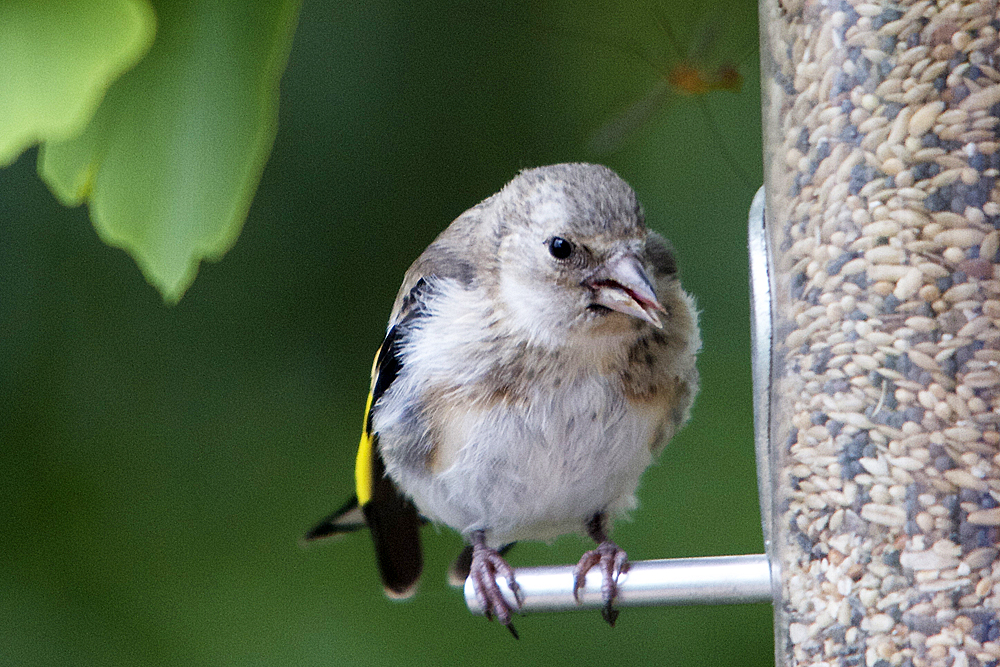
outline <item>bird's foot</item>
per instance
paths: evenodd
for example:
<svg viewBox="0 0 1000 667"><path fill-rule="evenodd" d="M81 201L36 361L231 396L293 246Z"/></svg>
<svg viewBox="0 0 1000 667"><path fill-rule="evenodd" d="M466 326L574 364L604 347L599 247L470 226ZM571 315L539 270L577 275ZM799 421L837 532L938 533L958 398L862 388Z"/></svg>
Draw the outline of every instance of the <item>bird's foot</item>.
<svg viewBox="0 0 1000 667"><path fill-rule="evenodd" d="M497 576L502 576L507 580L508 586L513 593L518 609L523 605L523 597L520 587L515 580L513 568L505 561L498 551L485 545L485 539L478 535L472 547L472 557L469 575L472 579L474 589L478 598L484 607L486 617L491 620L495 618L507 628L515 638L520 638L511 623L511 614L515 611L504 597L496 580Z"/></svg>
<svg viewBox="0 0 1000 667"><path fill-rule="evenodd" d="M575 569L574 576L574 598L580 603L579 592L584 586L587 572L595 566L599 566L603 574L601 590L604 603L602 610L602 616L607 623L613 627L620 612L612 607L618 592L618 580L620 575L628 571L629 565L626 552L613 542L609 540L604 540L594 549L583 554Z"/></svg>

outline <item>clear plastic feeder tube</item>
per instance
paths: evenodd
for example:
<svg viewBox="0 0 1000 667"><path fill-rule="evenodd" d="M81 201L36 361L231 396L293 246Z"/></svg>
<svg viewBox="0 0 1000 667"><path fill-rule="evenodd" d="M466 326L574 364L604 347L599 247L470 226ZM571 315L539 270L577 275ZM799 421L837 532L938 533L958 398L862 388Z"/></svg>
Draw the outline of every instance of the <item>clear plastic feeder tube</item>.
<svg viewBox="0 0 1000 667"><path fill-rule="evenodd" d="M768 249L772 320L769 441L772 497L769 547L778 588L775 604L778 664L883 667L933 665L997 665L1000 658L998 528L1000 524L1000 322L1000 193L998 189L1000 92L1000 19L996 2L807 0L762 0L761 13Z"/></svg>

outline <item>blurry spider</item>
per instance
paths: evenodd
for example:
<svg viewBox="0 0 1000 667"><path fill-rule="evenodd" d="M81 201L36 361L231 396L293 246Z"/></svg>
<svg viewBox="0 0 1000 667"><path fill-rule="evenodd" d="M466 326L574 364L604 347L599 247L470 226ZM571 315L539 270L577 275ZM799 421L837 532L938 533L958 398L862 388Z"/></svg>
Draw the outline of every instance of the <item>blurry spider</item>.
<svg viewBox="0 0 1000 667"><path fill-rule="evenodd" d="M616 151L628 137L634 134L677 98L686 98L699 106L715 147L733 172L747 184L754 182L722 140L722 135L707 102L707 96L716 92L739 94L743 86L743 77L734 62L718 56L720 21L705 21L691 33L695 36L688 47L683 47L670 22L661 12L655 12L656 21L666 38L669 55L666 63L658 62L641 51L623 48L618 44L603 43L607 47L644 62L658 74L650 91L605 123L594 133L587 146L590 151L600 154Z"/></svg>

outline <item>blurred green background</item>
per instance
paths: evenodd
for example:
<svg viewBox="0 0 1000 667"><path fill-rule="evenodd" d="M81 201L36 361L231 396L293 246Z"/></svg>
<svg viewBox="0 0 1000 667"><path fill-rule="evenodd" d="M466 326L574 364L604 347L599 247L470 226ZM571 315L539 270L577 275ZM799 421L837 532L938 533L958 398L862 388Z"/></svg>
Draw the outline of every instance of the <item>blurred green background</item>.
<svg viewBox="0 0 1000 667"><path fill-rule="evenodd" d="M420 593L408 603L390 603L381 593L367 536L301 548L298 537L351 492L353 459L372 359L402 273L424 246L460 212L497 190L521 168L562 161L600 161L612 167L637 190L651 224L676 244L684 285L698 297L705 346L699 362L704 384L691 422L644 477L634 521L618 523L614 537L636 559L761 552L762 547L753 459L745 219L761 174L756 3L530 1L490 4L393 0L347 3L306 0L282 87L278 137L240 240L220 263L205 265L179 306L167 307L125 253L100 244L84 208L61 208L35 175L35 149L0 174L0 495L5 516L0 528L0 665L346 665L773 664L770 605L628 609L612 631L595 611L527 616L516 621L522 641L466 611L460 592L446 586L444 572L461 543L449 530L425 529L426 570ZM660 16L666 16L682 51L707 68L722 59L737 65L745 80L742 92L674 98L606 155L587 150L588 140L654 87L676 59ZM587 543L571 535L551 545L521 544L509 558L515 566L575 562Z"/></svg>

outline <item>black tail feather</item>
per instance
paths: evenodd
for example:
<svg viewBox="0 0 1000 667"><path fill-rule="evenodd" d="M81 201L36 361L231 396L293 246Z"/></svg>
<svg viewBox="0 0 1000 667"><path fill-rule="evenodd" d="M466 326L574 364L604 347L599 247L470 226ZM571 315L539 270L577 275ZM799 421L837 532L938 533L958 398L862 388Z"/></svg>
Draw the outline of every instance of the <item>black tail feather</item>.
<svg viewBox="0 0 1000 667"><path fill-rule="evenodd" d="M336 536L365 528L366 524L356 496L352 495L350 499L336 511L323 519L307 532L303 539L305 542L309 542Z"/></svg>
<svg viewBox="0 0 1000 667"><path fill-rule="evenodd" d="M409 597L415 592L423 566L419 529L427 521L421 517L412 503L401 494L391 479L386 476L384 464L377 452L372 461L372 476L373 482L371 498L361 507L355 494L340 509L323 519L304 536L304 543L336 536L368 527L371 533L381 578L386 593L390 598L399 599Z"/></svg>
<svg viewBox="0 0 1000 667"><path fill-rule="evenodd" d="M414 506L402 496L388 477L380 476L375 483L371 500L362 508L371 532L381 577L387 596L398 599L409 597L415 592L423 566L419 531L421 520Z"/></svg>

